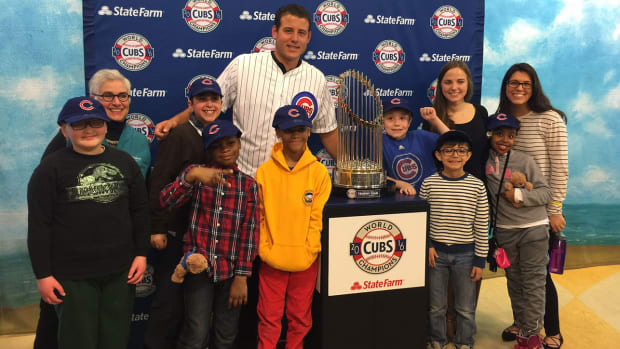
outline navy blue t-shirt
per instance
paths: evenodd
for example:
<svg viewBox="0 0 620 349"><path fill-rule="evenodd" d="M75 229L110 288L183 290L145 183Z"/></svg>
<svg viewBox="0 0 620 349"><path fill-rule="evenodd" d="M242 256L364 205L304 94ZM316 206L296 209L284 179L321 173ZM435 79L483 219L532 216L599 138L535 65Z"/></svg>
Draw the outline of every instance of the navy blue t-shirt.
<svg viewBox="0 0 620 349"><path fill-rule="evenodd" d="M383 158L384 168L390 177L410 183L419 192L421 184L425 178L435 173L436 170L433 159L433 152L438 138L438 134L422 130L410 130L402 140L396 140L386 134L383 135Z"/></svg>

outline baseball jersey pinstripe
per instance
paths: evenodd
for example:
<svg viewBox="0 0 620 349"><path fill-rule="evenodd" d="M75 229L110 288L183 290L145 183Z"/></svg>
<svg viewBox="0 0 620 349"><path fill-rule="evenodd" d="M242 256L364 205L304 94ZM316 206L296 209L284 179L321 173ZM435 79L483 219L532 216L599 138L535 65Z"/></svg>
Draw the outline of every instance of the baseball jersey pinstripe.
<svg viewBox="0 0 620 349"><path fill-rule="evenodd" d="M258 167L270 158L272 146L278 141L272 125L272 121L276 110L283 105L296 104L305 107L307 111L314 114L312 133L326 133L336 129L335 112L324 74L318 69L304 61L297 67L285 73L280 68L272 57L270 51L239 55L229 64L217 79L223 94L223 112L233 106L233 122L242 132L241 149L237 164L242 172L254 176Z"/></svg>

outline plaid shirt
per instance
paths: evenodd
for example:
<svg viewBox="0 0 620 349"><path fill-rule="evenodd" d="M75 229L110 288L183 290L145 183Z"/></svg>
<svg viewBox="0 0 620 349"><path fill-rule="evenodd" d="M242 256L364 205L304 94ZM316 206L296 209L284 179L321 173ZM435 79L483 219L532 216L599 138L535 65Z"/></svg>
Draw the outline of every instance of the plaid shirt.
<svg viewBox="0 0 620 349"><path fill-rule="evenodd" d="M207 273L216 282L230 278L234 275L251 276L252 270L252 262L256 258L260 226L259 222L258 195L257 184L253 178L242 173L235 166L233 175L227 175L225 179L231 185L230 189L220 184L216 186L204 186L201 182L190 183L184 180L186 175L193 167L207 167L199 165L189 165L175 181L165 186L160 193L160 205L169 209L179 207L192 198L190 213L190 219L184 248L184 252L192 251L203 254L209 261Z"/></svg>

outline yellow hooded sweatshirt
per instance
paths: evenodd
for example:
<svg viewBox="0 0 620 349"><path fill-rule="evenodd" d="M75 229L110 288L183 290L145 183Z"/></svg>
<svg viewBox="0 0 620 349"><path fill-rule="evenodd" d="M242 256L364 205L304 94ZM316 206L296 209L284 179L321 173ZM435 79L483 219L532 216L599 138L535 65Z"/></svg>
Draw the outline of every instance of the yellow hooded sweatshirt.
<svg viewBox="0 0 620 349"><path fill-rule="evenodd" d="M282 149L282 143L278 143L273 146L271 159L260 166L257 171L256 178L259 187L260 203L260 234L259 255L262 261L276 269L292 272L303 271L310 267L317 257L321 249L322 213L331 191L331 180L325 166L317 161L316 157L306 148L301 158L292 170L287 166Z"/></svg>

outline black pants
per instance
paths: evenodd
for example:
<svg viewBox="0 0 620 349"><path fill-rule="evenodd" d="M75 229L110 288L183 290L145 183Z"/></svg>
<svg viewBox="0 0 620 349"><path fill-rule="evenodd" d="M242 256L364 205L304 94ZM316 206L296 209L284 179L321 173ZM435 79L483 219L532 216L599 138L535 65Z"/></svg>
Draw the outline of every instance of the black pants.
<svg viewBox="0 0 620 349"><path fill-rule="evenodd" d="M144 349L168 349L176 347L183 319L184 313L183 291L182 284L178 284L171 282L171 274L183 255L183 245L181 240L168 235L168 242L166 248L156 252L155 258L159 260L154 267L154 275L156 287L156 292L151 307L150 316L146 328L144 342Z"/></svg>
<svg viewBox="0 0 620 349"><path fill-rule="evenodd" d="M57 349L58 347L57 335L58 327L58 318L54 306L47 303L41 299L40 304L40 316L38 321L33 349Z"/></svg>
<svg viewBox="0 0 620 349"><path fill-rule="evenodd" d="M242 307L239 322L239 330L236 342L236 348L239 349L256 348L258 343L258 333L257 329L258 323L257 307L258 301L258 272L261 262L257 256L253 264L252 277L247 279L248 295L247 305Z"/></svg>
<svg viewBox="0 0 620 349"><path fill-rule="evenodd" d="M558 298L557 291L553 282L550 274L547 269L546 284L546 290L545 309L544 324L545 332L546 336L554 336L560 333Z"/></svg>

